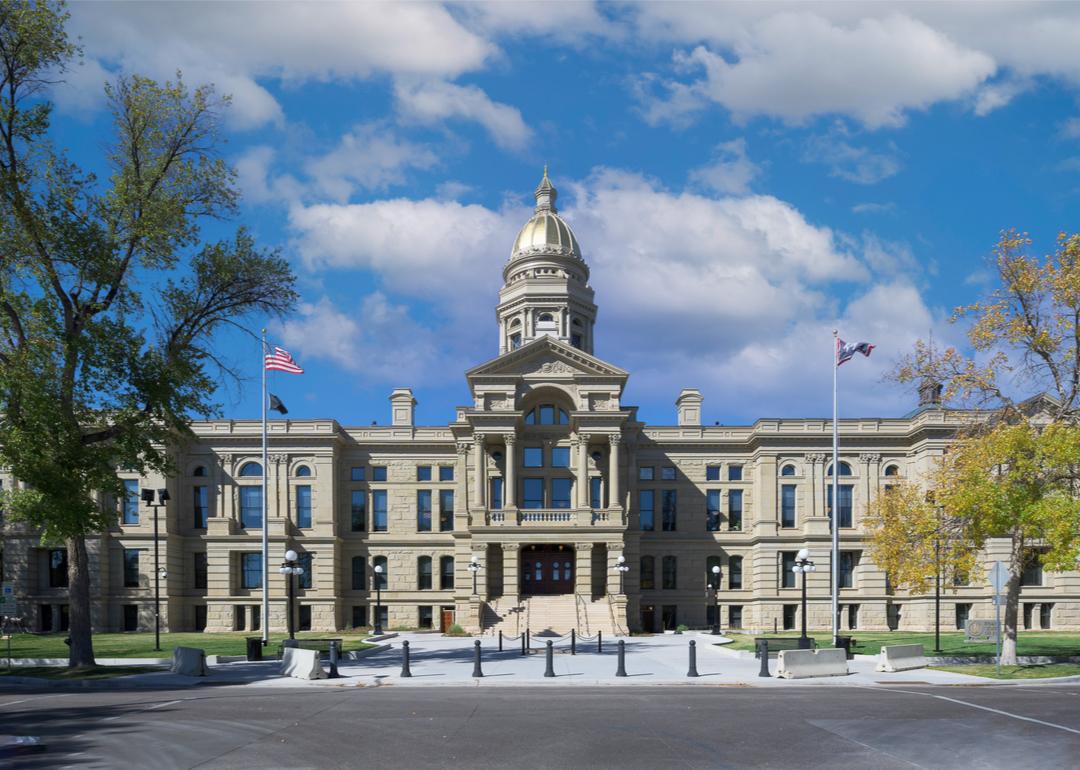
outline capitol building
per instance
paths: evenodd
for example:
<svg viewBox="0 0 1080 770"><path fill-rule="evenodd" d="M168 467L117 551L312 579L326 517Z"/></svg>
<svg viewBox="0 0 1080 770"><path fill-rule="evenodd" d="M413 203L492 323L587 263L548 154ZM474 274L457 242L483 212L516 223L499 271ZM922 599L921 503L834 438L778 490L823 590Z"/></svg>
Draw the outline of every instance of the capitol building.
<svg viewBox="0 0 1080 770"><path fill-rule="evenodd" d="M389 393L387 424L353 427L332 420L276 419L269 422L268 502L264 511L260 421L222 419L194 423L194 440L174 449L175 476L142 478L121 472L130 497L120 502L115 527L90 540L94 628L102 632L153 629L154 512L138 500L140 488L167 488L171 499L160 511L162 627L171 631L285 629L287 579L276 569L291 548L305 569L296 591L296 627L324 631L374 625L378 610L382 627L482 630L626 633L711 625L718 609L721 628L771 632L800 627L800 585L791 568L798 550L807 547L818 571L806 575L811 628L830 628L830 521L838 523L840 629L933 629L933 596L913 596L893 587L868 555L863 522L869 504L892 484L924 476L967 418L941 405L939 386L926 385L907 415L840 420L840 467L831 468L831 421L819 418L763 418L744 426L702 425L703 395L691 386L673 392L671 424L646 425L622 398L630 373L593 354L598 310L583 249L556 207L556 191L546 173L535 191L536 208L512 245L496 307L498 355L464 372L471 398L438 426L415 425L413 392L404 386ZM3 571L34 631L63 631L68 620L66 550L41 544L36 532L3 523ZM1080 572L1045 573L1033 564L1021 588L1022 628L1080 630ZM966 620L995 616L986 581L957 586L949 579L942 594L942 627L962 628ZM268 530L270 618L263 618L262 527ZM839 510L832 512L828 488L837 477ZM985 556L999 557L992 542Z"/></svg>

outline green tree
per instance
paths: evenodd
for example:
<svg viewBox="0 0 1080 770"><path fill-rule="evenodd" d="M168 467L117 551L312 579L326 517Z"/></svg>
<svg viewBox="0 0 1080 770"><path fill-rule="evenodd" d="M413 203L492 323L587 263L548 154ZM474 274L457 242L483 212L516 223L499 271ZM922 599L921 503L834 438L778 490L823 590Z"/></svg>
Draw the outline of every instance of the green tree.
<svg viewBox="0 0 1080 770"><path fill-rule="evenodd" d="M966 321L970 355L951 347L940 353L921 341L893 374L897 381L943 383L945 401L980 408L965 413L969 418L957 441L926 481L948 526L974 548L982 548L990 538L1005 538L1009 544L1009 578L1005 611L1003 661L1015 665L1021 577L1030 558L1053 570L1075 569L1080 555L1080 278L1080 234L1059 234L1055 252L1041 259L1027 254L1031 242L1027 235L1011 230L1003 232L993 252L997 283L984 300L957 309L952 321ZM894 523L882 537L895 537L902 548L912 534ZM879 512L881 527L888 527L888 519ZM917 509L912 513L917 520L924 515Z"/></svg>
<svg viewBox="0 0 1080 770"><path fill-rule="evenodd" d="M214 337L220 330L286 312L296 300L292 270L278 254L262 252L243 228L226 241L204 242L199 225L207 218L223 219L234 213L237 199L232 171L216 154L220 113L227 103L208 87L190 91L179 81L162 85L141 77L122 78L106 90L113 118L114 138L103 154L108 176L102 180L72 164L50 139L47 85L79 53L64 33L67 16L61 3L0 0L0 322L0 458L23 485L5 494L12 518L42 529L44 541L65 543L69 557L70 665L93 665L86 538L114 524L123 490L117 468L170 472L168 447L189 434L191 416L217 412L213 398L220 376L231 374L215 352Z"/></svg>

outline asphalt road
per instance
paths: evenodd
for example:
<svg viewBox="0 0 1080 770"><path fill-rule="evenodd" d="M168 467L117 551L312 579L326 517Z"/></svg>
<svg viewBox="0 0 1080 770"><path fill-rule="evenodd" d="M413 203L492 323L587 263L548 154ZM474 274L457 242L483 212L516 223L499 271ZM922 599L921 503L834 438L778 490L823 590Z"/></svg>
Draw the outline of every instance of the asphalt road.
<svg viewBox="0 0 1080 770"><path fill-rule="evenodd" d="M763 767L786 768L1075 768L1080 766L1080 687L1061 686L928 688L911 685L891 688L823 687L772 688L698 687L466 689L462 688L270 689L227 687L135 692L0 692L0 733L41 736L45 752L0 759L0 766L23 768L339 768L498 767L551 768Z"/></svg>

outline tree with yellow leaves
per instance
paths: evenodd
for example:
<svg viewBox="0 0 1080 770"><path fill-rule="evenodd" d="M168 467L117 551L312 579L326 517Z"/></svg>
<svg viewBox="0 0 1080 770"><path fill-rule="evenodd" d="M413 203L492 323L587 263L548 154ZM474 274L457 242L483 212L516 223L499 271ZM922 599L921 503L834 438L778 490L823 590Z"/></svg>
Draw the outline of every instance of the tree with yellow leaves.
<svg viewBox="0 0 1080 770"><path fill-rule="evenodd" d="M998 284L985 300L957 309L952 321L969 320L970 355L949 347L942 354L921 341L893 374L896 381L942 383L946 402L979 408L926 483L934 498L932 505L913 488L896 490L882 497L871 514L872 554L897 584L918 592L934 574L926 558L926 546L933 548L933 538L946 536L957 544L944 563L974 568L974 552L992 538L1008 538L1010 553L1002 655L1004 664L1015 664L1020 581L1029 558L1052 570L1076 569L1080 553L1080 257L1080 234L1059 234L1055 253L1041 259L1026 254L1031 242L1026 234L1004 231L994 251Z"/></svg>

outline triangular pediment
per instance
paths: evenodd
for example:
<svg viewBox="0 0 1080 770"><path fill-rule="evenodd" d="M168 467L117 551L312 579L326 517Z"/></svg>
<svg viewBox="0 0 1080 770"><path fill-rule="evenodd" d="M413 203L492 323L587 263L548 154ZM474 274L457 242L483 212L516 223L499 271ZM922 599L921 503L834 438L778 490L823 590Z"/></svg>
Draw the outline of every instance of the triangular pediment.
<svg viewBox="0 0 1080 770"><path fill-rule="evenodd" d="M606 377L624 379L628 377L627 372L575 348L550 337L543 337L515 350L492 359L469 370L466 374L467 378L494 376L527 376L532 375L555 376L579 376Z"/></svg>

